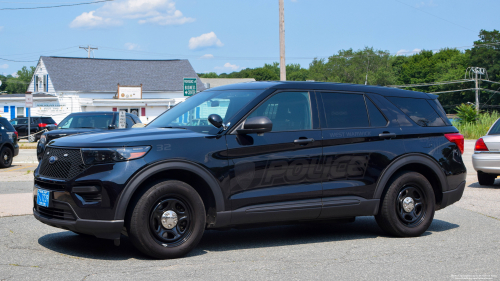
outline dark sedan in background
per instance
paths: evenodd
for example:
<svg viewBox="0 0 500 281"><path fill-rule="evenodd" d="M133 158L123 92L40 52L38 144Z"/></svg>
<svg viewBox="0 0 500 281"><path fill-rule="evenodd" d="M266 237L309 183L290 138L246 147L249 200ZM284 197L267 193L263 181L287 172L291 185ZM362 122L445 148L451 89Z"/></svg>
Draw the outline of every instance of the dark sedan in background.
<svg viewBox="0 0 500 281"><path fill-rule="evenodd" d="M28 117L20 117L12 119L10 122L19 135L19 137L23 137L34 134L30 140L32 142L39 140L42 134L36 134L42 131L46 129L51 130L56 129L57 123L50 117L31 116L30 119L30 126L29 130L30 132L28 135Z"/></svg>
<svg viewBox="0 0 500 281"><path fill-rule="evenodd" d="M99 132L100 131L120 128L119 121L119 112L81 112L77 113L72 113L62 120L55 129L44 133L41 136L37 146L37 155L39 160L40 160L45 149L46 144L52 140L66 136L78 134ZM137 124L142 124L141 120L136 115L128 113L125 113L125 124L124 128L131 128Z"/></svg>

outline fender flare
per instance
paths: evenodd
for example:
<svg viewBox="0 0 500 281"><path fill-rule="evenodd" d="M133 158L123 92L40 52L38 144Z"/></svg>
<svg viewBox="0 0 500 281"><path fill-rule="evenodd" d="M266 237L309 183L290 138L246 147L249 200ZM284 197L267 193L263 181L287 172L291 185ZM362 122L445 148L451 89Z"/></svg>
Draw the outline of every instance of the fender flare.
<svg viewBox="0 0 500 281"><path fill-rule="evenodd" d="M399 168L409 164L420 164L424 165L428 167L435 173L438 178L442 188L442 192L449 190L445 174L439 164L435 160L428 156L422 154L412 153L401 156L393 161L382 173L378 181L374 194L374 199L380 199L385 188L389 180Z"/></svg>
<svg viewBox="0 0 500 281"><path fill-rule="evenodd" d="M172 160L174 161L160 162L152 165L145 168L138 173L127 183L118 200L116 207L115 220L124 220L128 205L133 195L140 185L152 175L162 171L176 169L180 169L192 172L196 174L206 181L210 188L214 196L216 205L216 211L219 212L225 210L224 198L220 187L216 179L204 168L197 164L191 162L179 160Z"/></svg>

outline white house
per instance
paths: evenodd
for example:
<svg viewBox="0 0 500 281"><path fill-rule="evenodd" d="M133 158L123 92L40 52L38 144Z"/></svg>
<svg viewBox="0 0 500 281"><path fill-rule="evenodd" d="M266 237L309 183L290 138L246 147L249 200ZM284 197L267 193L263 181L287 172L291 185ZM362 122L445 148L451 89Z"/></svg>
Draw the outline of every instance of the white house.
<svg viewBox="0 0 500 281"><path fill-rule="evenodd" d="M206 89L194 70L188 60L132 60L56 57L49 57L41 56L27 92L34 93L34 106L29 113L33 116L50 116L59 123L68 113L87 111L117 111L122 110L139 115L143 122L147 123L172 106L186 99L184 95L184 78L196 78L197 84L197 93ZM24 98L11 95L0 95L0 115L9 118L27 116L28 110L24 109ZM143 95L117 95L119 85L122 89L126 86L135 87Z"/></svg>

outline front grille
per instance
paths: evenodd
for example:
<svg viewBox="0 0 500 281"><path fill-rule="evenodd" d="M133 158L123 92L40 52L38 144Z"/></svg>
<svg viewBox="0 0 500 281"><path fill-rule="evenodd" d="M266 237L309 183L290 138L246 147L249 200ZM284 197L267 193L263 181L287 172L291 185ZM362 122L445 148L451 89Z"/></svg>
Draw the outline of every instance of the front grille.
<svg viewBox="0 0 500 281"><path fill-rule="evenodd" d="M47 147L44 153L41 164L40 169L40 175L45 176L50 178L63 179L71 179L84 171L87 167L83 163L79 149L63 149L59 148ZM53 155L57 160L52 164L49 163L49 160Z"/></svg>
<svg viewBox="0 0 500 281"><path fill-rule="evenodd" d="M72 210L69 206L65 204L52 201L54 205L54 207L46 207L40 206L36 204L36 195L35 198L35 205L36 211L37 211L43 216L51 219L68 220L76 220L76 217Z"/></svg>
<svg viewBox="0 0 500 281"><path fill-rule="evenodd" d="M65 186L61 184L51 183L45 182L35 179L35 185L45 190L58 191L60 191L65 190Z"/></svg>

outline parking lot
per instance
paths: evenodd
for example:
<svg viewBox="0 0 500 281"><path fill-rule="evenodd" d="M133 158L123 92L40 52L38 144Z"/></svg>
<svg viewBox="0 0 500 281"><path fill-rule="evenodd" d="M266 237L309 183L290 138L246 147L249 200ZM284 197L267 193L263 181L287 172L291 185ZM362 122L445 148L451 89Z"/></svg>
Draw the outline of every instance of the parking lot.
<svg viewBox="0 0 500 281"><path fill-rule="evenodd" d="M390 279L421 280L481 280L498 279L500 275L500 179L492 186L479 186L471 161L474 141L466 141L464 158L468 171L466 190L461 201L436 213L433 223L425 234L416 238L395 238L386 236L379 228L373 217L362 217L349 224L329 224L319 223L224 231L207 231L196 249L184 258L173 260L153 260L143 255L135 249L126 237L122 237L122 245L115 247L112 241L80 236L73 233L39 223L31 214L32 173L36 166L35 150L22 150L11 168L0 170L0 280L124 280L158 278L170 280L181 278L197 280L244 279L283 280L308 279L318 280L331 279L363 279L386 280Z"/></svg>

